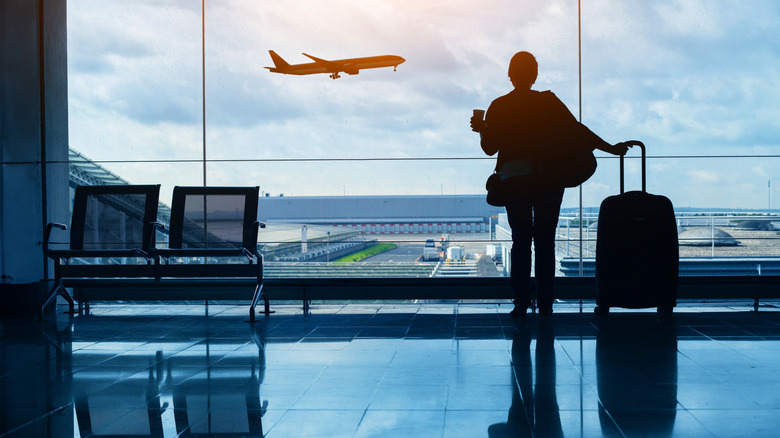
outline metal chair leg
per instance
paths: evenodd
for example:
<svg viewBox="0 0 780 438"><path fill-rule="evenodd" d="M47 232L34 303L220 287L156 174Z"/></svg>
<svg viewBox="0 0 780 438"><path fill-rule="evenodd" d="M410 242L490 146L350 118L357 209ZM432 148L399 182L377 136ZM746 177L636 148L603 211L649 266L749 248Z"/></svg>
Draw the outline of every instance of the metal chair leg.
<svg viewBox="0 0 780 438"><path fill-rule="evenodd" d="M258 284L255 289L255 290L250 307L249 312L249 322L254 322L255 320L255 310L258 300L260 296L260 291L263 285L259 284Z"/></svg>
<svg viewBox="0 0 780 438"><path fill-rule="evenodd" d="M270 302L267 295L264 291L261 292L264 302L264 313L267 315L271 313L273 313L274 312L270 310ZM260 288L263 289L263 285L261 283Z"/></svg>
<svg viewBox="0 0 780 438"><path fill-rule="evenodd" d="M270 310L270 302L267 296L264 291L264 286L261 282L256 286L255 290L250 308L249 322L255 322L255 311L258 301L262 297L264 301L264 314L268 315L274 312Z"/></svg>
<svg viewBox="0 0 780 438"><path fill-rule="evenodd" d="M39 316L39 320L44 322L45 318L45 310L52 302L56 302L56 298L59 296L63 296L68 303L69 307L69 312L72 314L74 311L75 302L71 296L67 292L61 280L60 280L54 288L50 292L47 298L41 306L41 310Z"/></svg>

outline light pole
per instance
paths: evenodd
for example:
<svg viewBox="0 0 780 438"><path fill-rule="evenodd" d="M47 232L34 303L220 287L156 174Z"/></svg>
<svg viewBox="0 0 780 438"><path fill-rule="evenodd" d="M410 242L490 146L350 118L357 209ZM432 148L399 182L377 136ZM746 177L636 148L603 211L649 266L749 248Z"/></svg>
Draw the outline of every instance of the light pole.
<svg viewBox="0 0 780 438"><path fill-rule="evenodd" d="M307 241L307 225L302 225L301 234L301 252L305 260L305 254L306 254L308 250Z"/></svg>
<svg viewBox="0 0 780 438"><path fill-rule="evenodd" d="M206 169L207 163L206 140L206 74L205 69L206 65L205 60L205 0L202 0L202 77L202 148L203 186L207 187L207 173Z"/></svg>

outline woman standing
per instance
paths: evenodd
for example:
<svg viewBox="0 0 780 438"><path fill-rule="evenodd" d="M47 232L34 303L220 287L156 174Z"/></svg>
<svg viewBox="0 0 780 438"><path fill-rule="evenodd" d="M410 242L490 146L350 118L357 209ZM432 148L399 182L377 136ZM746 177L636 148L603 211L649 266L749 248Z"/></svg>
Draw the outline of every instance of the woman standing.
<svg viewBox="0 0 780 438"><path fill-rule="evenodd" d="M477 117L471 119L472 130L480 133L482 150L489 155L498 154L496 170L500 171L507 164L518 174L533 174L534 164L542 160L553 163L556 156L567 153L572 147L601 150L616 155L624 155L629 147L621 143L610 145L577 121L565 105L550 91L539 92L531 89L537 78L538 64L533 55L527 52L519 52L513 56L509 64L508 75L514 89L509 93L494 100L489 107L484 120ZM546 316L552 315L553 293L553 282L555 274L555 234L565 185L551 181L542 185L534 185L510 195L506 202L508 221L512 230L511 283L515 297L511 317L525 318L531 302L530 278L531 266L531 244L533 240L535 251L535 273L537 281L539 315Z"/></svg>

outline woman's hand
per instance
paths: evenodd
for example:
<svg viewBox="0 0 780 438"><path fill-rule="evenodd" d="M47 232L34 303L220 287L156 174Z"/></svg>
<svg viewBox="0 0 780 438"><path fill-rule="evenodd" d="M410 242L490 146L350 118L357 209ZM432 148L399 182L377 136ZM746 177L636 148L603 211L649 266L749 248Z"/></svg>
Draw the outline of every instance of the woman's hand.
<svg viewBox="0 0 780 438"><path fill-rule="evenodd" d="M484 130L486 125L484 120L478 117L474 116L472 116L470 120L470 124L473 132L481 132Z"/></svg>
<svg viewBox="0 0 780 438"><path fill-rule="evenodd" d="M629 142L619 142L612 146L611 150L607 151L615 155L625 155L627 152L629 148Z"/></svg>

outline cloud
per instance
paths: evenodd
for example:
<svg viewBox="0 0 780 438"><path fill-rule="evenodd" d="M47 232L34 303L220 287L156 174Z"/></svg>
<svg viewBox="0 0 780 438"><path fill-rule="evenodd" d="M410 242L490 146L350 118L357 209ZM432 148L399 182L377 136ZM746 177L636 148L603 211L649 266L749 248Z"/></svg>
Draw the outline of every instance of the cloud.
<svg viewBox="0 0 780 438"><path fill-rule="evenodd" d="M486 108L492 99L511 90L506 74L508 60L517 50L530 50L540 61L539 89L551 89L578 115L577 2L561 0L530 2L499 0L479 9L466 0L436 1L395 0L324 2L315 0L275 1L226 0L206 3L206 109L209 156L236 159L236 164L213 163L208 166L215 180L238 185L250 177L273 183L275 192L329 193L353 187L352 193L439 193L443 185L479 193L493 164L480 151L477 136L468 129L471 108ZM755 0L749 3L678 0L658 3L596 0L583 3L582 115L586 124L608 141L643 139L650 155L776 154L780 143L780 73L779 2ZM68 4L70 140L73 147L97 158L169 159L200 156L202 126L200 2L70 0ZM692 159L655 161L648 182L654 192L667 194L690 206L702 198L685 184L724 184L732 178L759 176L756 161L728 160L713 166ZM299 77L268 73L270 48L292 62L308 62L301 51L328 59L393 53L408 59L395 73L390 69L369 70L334 81L323 75ZM457 166L457 173L442 173L452 162L353 163L349 165L263 163L251 159L294 158L433 157L474 158ZM162 181L166 184L198 178L198 165L172 165L174 172L144 165L122 167L131 181ZM604 159L585 196L590 204L617 190L617 172ZM780 171L772 159L762 160L763 179ZM706 199L727 204L737 202L724 192Z"/></svg>
<svg viewBox="0 0 780 438"><path fill-rule="evenodd" d="M767 173L765 169L761 166L756 166L751 169L751 170L753 174L757 176L766 177L767 175Z"/></svg>
<svg viewBox="0 0 780 438"><path fill-rule="evenodd" d="M690 170L686 172L690 179L693 184L715 184L721 182L721 178L719 174L715 172L707 170Z"/></svg>

